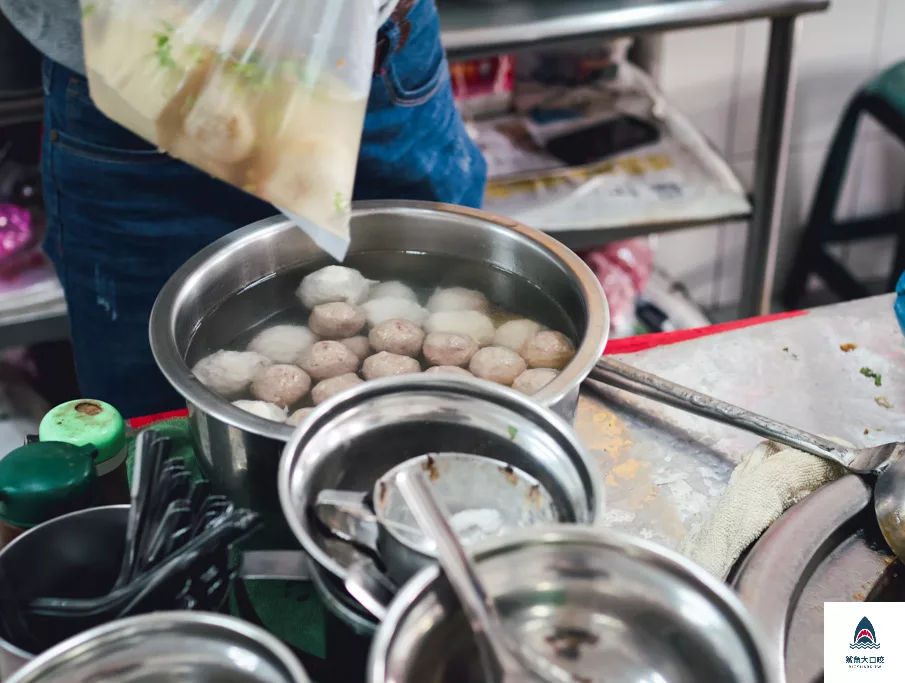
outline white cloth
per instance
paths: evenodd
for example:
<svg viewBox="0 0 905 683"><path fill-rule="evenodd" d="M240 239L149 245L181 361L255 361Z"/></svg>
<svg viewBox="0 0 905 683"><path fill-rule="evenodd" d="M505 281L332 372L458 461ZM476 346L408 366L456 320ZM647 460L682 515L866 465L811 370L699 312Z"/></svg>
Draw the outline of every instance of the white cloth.
<svg viewBox="0 0 905 683"><path fill-rule="evenodd" d="M724 580L744 550L789 508L818 488L840 477L844 472L843 468L817 457L773 442L765 441L744 457L732 473L726 489L711 515L699 531L687 536L681 545L680 552Z"/></svg>

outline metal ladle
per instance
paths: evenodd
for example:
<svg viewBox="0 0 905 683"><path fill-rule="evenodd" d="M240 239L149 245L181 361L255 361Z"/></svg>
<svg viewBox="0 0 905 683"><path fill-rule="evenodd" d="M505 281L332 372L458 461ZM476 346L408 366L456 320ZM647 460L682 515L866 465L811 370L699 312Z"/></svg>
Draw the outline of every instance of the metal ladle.
<svg viewBox="0 0 905 683"><path fill-rule="evenodd" d="M811 454L838 465L854 474L875 476L874 497L875 512L882 534L896 556L905 561L905 460L901 457L905 451L905 443L894 442L878 446L858 449L849 448L692 390L610 358L602 358L591 372L590 379L655 400L691 413L751 432L763 437Z"/></svg>
<svg viewBox="0 0 905 683"><path fill-rule="evenodd" d="M552 681L556 683L579 683L579 679L544 657L514 641L505 630L492 598L485 590L468 555L459 541L430 486L426 482L423 473L407 470L396 474L396 486L422 531L435 542L437 560L459 600L477 641L486 683L536 683L540 681Z"/></svg>

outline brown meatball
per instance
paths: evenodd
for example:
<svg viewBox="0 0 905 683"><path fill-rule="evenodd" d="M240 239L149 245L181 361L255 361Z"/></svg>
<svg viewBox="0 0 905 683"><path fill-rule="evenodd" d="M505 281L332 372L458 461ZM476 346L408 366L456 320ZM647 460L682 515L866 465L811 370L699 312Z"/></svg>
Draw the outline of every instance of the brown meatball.
<svg viewBox="0 0 905 683"><path fill-rule="evenodd" d="M282 407L287 407L297 402L307 394L311 385L311 378L298 366L281 364L267 367L257 374L252 384L252 394L259 400L272 403Z"/></svg>
<svg viewBox="0 0 905 683"><path fill-rule="evenodd" d="M312 407L305 407L307 408L302 408L295 411L286 419L285 423L292 426L297 426L303 422L315 409Z"/></svg>
<svg viewBox="0 0 905 683"><path fill-rule="evenodd" d="M549 368L560 370L566 366L575 355L575 348L571 341L562 333L548 330L539 332L530 338L521 349L521 355L531 368Z"/></svg>
<svg viewBox="0 0 905 683"><path fill-rule="evenodd" d="M422 344L424 340L424 333L420 328L410 321L402 319L392 319L376 325L370 332L368 337L370 345L377 353L385 351L394 354L415 357L420 353Z"/></svg>
<svg viewBox="0 0 905 683"><path fill-rule="evenodd" d="M340 393L353 388L365 382L354 373L348 373L327 379L317 384L313 389L311 393L312 399L315 405L319 405L325 401Z"/></svg>
<svg viewBox="0 0 905 683"><path fill-rule="evenodd" d="M425 374L436 374L455 375L467 377L473 377L472 373L461 367L440 365L432 367L425 371Z"/></svg>
<svg viewBox="0 0 905 683"><path fill-rule="evenodd" d="M329 339L341 339L354 336L365 326L366 320L365 312L360 308L344 302L333 302L315 306L310 315L308 326L314 333Z"/></svg>
<svg viewBox="0 0 905 683"><path fill-rule="evenodd" d="M450 366L467 366L479 347L471 337L459 334L447 332L435 332L428 335L424 341L423 352L426 359L431 365Z"/></svg>
<svg viewBox="0 0 905 683"><path fill-rule="evenodd" d="M356 354L360 360L364 360L371 352L370 344L368 338L364 336L355 336L349 338L338 340L344 345Z"/></svg>
<svg viewBox="0 0 905 683"><path fill-rule="evenodd" d="M370 357L363 362L362 373L366 380L372 380L391 376L420 373L421 367L417 360L410 357L391 353L384 351Z"/></svg>
<svg viewBox="0 0 905 683"><path fill-rule="evenodd" d="M304 370L316 381L320 381L357 371L360 362L358 356L347 347L338 341L322 341L314 344L302 357L299 362L300 367Z"/></svg>
<svg viewBox="0 0 905 683"><path fill-rule="evenodd" d="M489 346L479 350L472 359L469 366L470 371L477 377L508 386L512 384L515 379L527 369L524 359L513 351L504 347Z"/></svg>

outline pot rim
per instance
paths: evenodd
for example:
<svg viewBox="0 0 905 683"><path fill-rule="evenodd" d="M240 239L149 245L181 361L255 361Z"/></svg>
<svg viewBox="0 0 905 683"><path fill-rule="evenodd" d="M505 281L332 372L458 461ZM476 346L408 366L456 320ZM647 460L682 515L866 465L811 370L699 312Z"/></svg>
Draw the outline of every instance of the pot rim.
<svg viewBox="0 0 905 683"><path fill-rule="evenodd" d="M442 391L495 400L514 412L539 415L571 446L588 475L588 492L593 498L593 509L589 511L591 525L600 519L605 508L604 492L599 467L569 424L548 408L537 403L531 398L507 387L466 377L421 374L391 377L367 382L334 397L320 405L304 421L304 427L295 431L283 450L279 466L277 486L282 513L291 531L314 563L342 581L347 577L347 571L315 542L302 524L300 516L296 514L292 498L292 476L306 442L312 434L328 425L333 416L350 406L359 405L373 398L415 389L423 391Z"/></svg>
<svg viewBox="0 0 905 683"><path fill-rule="evenodd" d="M235 617L209 612L173 611L161 611L129 617L112 621L82 632L50 648L13 674L8 683L27 682L58 667L54 661L69 652L83 650L96 641L116 641L135 632L142 632L148 626L157 629L167 626L174 627L184 624L209 626L220 631L239 635L260 645L277 659L291 677L294 683L308 683L310 679L299 661L282 641L262 628Z"/></svg>
<svg viewBox="0 0 905 683"><path fill-rule="evenodd" d="M191 406L228 425L256 435L286 442L291 438L293 428L251 414L237 407L204 386L196 379L179 351L174 334L176 314L188 292L198 287L198 271L204 264L222 259L239 251L246 245L258 241L262 232L283 230L289 219L282 216L274 216L243 227L217 240L201 250L182 265L162 288L152 308L149 324L150 345L156 364L169 383ZM609 337L609 310L607 300L599 281L588 266L573 252L551 236L513 220L475 209L433 202L393 200L355 202L352 217L384 213L391 210L453 214L480 223L488 223L508 229L546 250L551 258L567 268L573 275L584 299L587 316L586 331L571 362L553 381L531 398L544 406L555 405L586 378L603 352Z"/></svg>
<svg viewBox="0 0 905 683"><path fill-rule="evenodd" d="M650 541L609 529L594 528L586 525L561 524L519 530L506 537L486 539L476 544L472 556L476 564L497 556L515 552L523 548L546 544L559 545L579 543L591 547L603 547L629 553L636 558L652 561L665 570L696 583L701 593L708 593L711 600L721 603L738 625L737 634L749 638L752 655L758 657L765 683L778 683L777 667L762 629L732 589L695 562L675 551ZM390 605L386 617L379 626L370 648L367 666L367 683L387 683L386 666L389 653L401 621L413 606L423 599L425 593L439 578L442 572L438 564L431 564L420 571L401 588Z"/></svg>

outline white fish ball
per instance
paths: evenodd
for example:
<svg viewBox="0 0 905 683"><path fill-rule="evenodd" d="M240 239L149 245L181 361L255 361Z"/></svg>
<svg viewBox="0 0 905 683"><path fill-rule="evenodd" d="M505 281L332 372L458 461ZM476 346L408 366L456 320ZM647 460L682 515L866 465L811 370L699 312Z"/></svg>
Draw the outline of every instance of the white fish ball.
<svg viewBox="0 0 905 683"><path fill-rule="evenodd" d="M318 405L338 394L353 388L364 383L362 379L352 372L327 379L317 384L312 391L311 396L315 405Z"/></svg>
<svg viewBox="0 0 905 683"><path fill-rule="evenodd" d="M299 362L299 366L316 381L322 380L357 371L360 362L358 356L346 346L337 341L323 341L315 343Z"/></svg>
<svg viewBox="0 0 905 683"><path fill-rule="evenodd" d="M311 330L322 337L330 339L340 339L354 336L365 326L366 316L362 308L342 302L326 303L313 307L308 323Z"/></svg>
<svg viewBox="0 0 905 683"><path fill-rule="evenodd" d="M543 328L540 324L534 321L526 319L510 320L504 323L497 328L494 338L493 345L508 348L518 353L523 347L527 341Z"/></svg>
<svg viewBox="0 0 905 683"><path fill-rule="evenodd" d="M307 408L302 408L295 411L285 420L285 423L292 426L298 426L314 411L314 407L305 407Z"/></svg>
<svg viewBox="0 0 905 683"><path fill-rule="evenodd" d="M253 351L265 356L275 363L288 364L297 362L318 340L317 336L306 326L288 325L278 325L264 330L255 336L248 345L248 351Z"/></svg>
<svg viewBox="0 0 905 683"><path fill-rule="evenodd" d="M371 286L374 282L363 277L359 271L342 266L331 265L307 275L302 281L297 291L297 295L307 309L312 309L317 305L340 301L353 305L358 305L366 299Z"/></svg>
<svg viewBox="0 0 905 683"><path fill-rule="evenodd" d="M412 288L399 281L388 281L374 285L370 290L368 299L371 300L383 298L399 298L409 300L417 303L418 298Z"/></svg>
<svg viewBox="0 0 905 683"><path fill-rule="evenodd" d="M515 379L527 369L527 365L524 359L515 352L504 347L489 346L479 350L472 359L469 365L469 370L477 377L508 386L512 385Z"/></svg>
<svg viewBox="0 0 905 683"><path fill-rule="evenodd" d="M425 336L423 331L411 321L402 319L392 319L379 324L372 329L369 334L369 342L371 347L378 352L386 351L394 354L415 357L420 353Z"/></svg>
<svg viewBox="0 0 905 683"><path fill-rule="evenodd" d="M297 402L307 394L311 386L311 379L304 371L295 365L280 364L269 366L258 373L252 384L252 394L258 399L283 407L287 407Z"/></svg>
<svg viewBox="0 0 905 683"><path fill-rule="evenodd" d="M394 297L384 297L365 302L362 306L366 313L369 326L374 327L388 320L395 319L406 319L421 327L429 313L417 303L406 299Z"/></svg>
<svg viewBox="0 0 905 683"><path fill-rule="evenodd" d="M445 311L472 311L487 312L489 308L489 303L485 295L479 291L460 287L444 288L437 289L429 298L426 306L430 313L435 313Z"/></svg>
<svg viewBox="0 0 905 683"><path fill-rule="evenodd" d="M278 422L284 422L287 415L287 410L272 403L258 400L238 400L233 402L233 405L247 412L262 418Z"/></svg>
<svg viewBox="0 0 905 683"><path fill-rule="evenodd" d="M368 338L360 335L344 339L338 340L344 345L356 354L360 360L364 360L371 352L370 344Z"/></svg>
<svg viewBox="0 0 905 683"><path fill-rule="evenodd" d="M441 366L467 366L471 359L478 350L478 345L470 336L447 332L433 332L424 339L423 352L425 358L430 364Z"/></svg>
<svg viewBox="0 0 905 683"><path fill-rule="evenodd" d="M548 368L527 369L513 381L512 388L522 393L530 396L536 393L552 381L559 375L558 371Z"/></svg>
<svg viewBox="0 0 905 683"><path fill-rule="evenodd" d="M431 314L425 324L425 328L428 333L441 332L448 332L471 337L480 347L490 345L493 341L495 330L494 325L488 316L476 311L444 311Z"/></svg>
<svg viewBox="0 0 905 683"><path fill-rule="evenodd" d="M264 368L271 364L270 359L260 353L220 350L198 361L192 369L193 374L205 386L212 391L227 398L240 394L248 388L257 374Z"/></svg>
<svg viewBox="0 0 905 683"><path fill-rule="evenodd" d="M384 351L369 357L364 362L362 368L362 374L366 380L372 380L392 376L417 373L421 372L420 364L413 358Z"/></svg>
<svg viewBox="0 0 905 683"><path fill-rule="evenodd" d="M447 366L441 365L432 367L425 371L425 374L434 374L457 375L467 377L473 377L472 373L462 367L454 366Z"/></svg>
<svg viewBox="0 0 905 683"><path fill-rule="evenodd" d="M521 350L521 354L531 368L549 368L560 370L566 366L575 355L575 348L572 342L562 333L548 330L538 332L527 341Z"/></svg>

